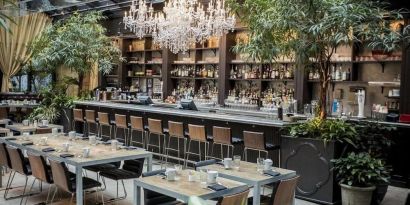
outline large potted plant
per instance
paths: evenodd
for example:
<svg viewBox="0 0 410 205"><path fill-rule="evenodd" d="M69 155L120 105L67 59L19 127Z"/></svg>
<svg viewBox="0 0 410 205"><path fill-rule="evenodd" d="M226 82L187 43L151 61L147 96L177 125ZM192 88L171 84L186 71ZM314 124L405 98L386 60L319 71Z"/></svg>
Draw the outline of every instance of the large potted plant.
<svg viewBox="0 0 410 205"><path fill-rule="evenodd" d="M369 153L365 152L357 154L353 152L346 157L333 160L334 166L334 170L336 171L338 179L340 180L340 185L342 189L342 205L370 205L372 198L373 192L376 188L375 184L376 185L382 182L388 182L389 172L386 168L383 161L379 159L373 158Z"/></svg>
<svg viewBox="0 0 410 205"><path fill-rule="evenodd" d="M57 22L47 28L29 47L33 54L31 61L32 66L37 69L55 71L58 69L67 69L77 74L77 76L69 80L78 86L78 95L89 92L83 91L84 77L94 72L96 66L103 74L107 74L113 69L113 64L123 60L120 49L112 44L111 39L105 35L106 29L99 23L106 18L99 12L95 11L81 14L75 13L68 18Z"/></svg>

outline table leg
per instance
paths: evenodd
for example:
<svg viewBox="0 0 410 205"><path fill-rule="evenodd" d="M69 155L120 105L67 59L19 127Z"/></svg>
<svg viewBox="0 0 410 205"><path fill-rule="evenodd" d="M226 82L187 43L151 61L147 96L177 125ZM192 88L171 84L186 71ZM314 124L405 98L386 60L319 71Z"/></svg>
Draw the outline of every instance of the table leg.
<svg viewBox="0 0 410 205"><path fill-rule="evenodd" d="M76 166L76 205L83 205L83 184L82 167L80 166Z"/></svg>
<svg viewBox="0 0 410 205"><path fill-rule="evenodd" d="M137 205L141 205L141 187L137 185L136 181L134 181L134 203L132 204Z"/></svg>
<svg viewBox="0 0 410 205"><path fill-rule="evenodd" d="M147 169L148 173L150 171L152 171L152 157L153 159L152 155L151 155L147 157Z"/></svg>
<svg viewBox="0 0 410 205"><path fill-rule="evenodd" d="M261 186L259 185L255 185L253 188L253 205L259 205L260 203L260 190Z"/></svg>

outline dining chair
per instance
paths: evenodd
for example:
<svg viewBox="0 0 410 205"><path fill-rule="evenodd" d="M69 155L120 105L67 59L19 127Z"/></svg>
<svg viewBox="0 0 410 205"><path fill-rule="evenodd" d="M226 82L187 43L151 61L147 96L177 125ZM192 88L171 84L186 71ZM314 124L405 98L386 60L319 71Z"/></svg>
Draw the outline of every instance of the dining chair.
<svg viewBox="0 0 410 205"><path fill-rule="evenodd" d="M98 123L96 119L95 110L85 110L85 120L87 127L87 136L90 136L91 134L99 136L98 129ZM93 125L95 129L95 133L93 132L91 132L91 125Z"/></svg>
<svg viewBox="0 0 410 205"><path fill-rule="evenodd" d="M185 134L183 124L184 123L180 122L168 121L168 142L166 146L165 147L165 161L166 165L168 163L169 151L173 151L175 154L175 151L178 155L177 154L178 159L183 159L183 164L185 165L185 156L187 141L187 137ZM176 149L171 147L171 141L173 140L177 142L177 147ZM183 154L181 158L180 152L181 148L180 145L180 141L183 140L182 149L183 147Z"/></svg>
<svg viewBox="0 0 410 205"><path fill-rule="evenodd" d="M142 204L147 205L152 205L165 204L169 204L173 205L176 204L180 204L180 202L176 200L177 199L151 190L145 189L143 189L144 195L144 199L143 197L144 203ZM148 177L157 175L162 174L164 174L166 170L165 169L162 169L158 170L142 173L142 177Z"/></svg>
<svg viewBox="0 0 410 205"><path fill-rule="evenodd" d="M118 129L122 129L124 132L124 136L123 141L126 146L127 144L129 132L128 124L127 123L127 119L126 115L116 114L115 115L115 123L114 138L117 140L122 141L122 139L119 139L118 133Z"/></svg>
<svg viewBox="0 0 410 205"><path fill-rule="evenodd" d="M198 125L188 124L189 141L187 151L185 155L185 167L187 167L187 162L189 159L189 155L194 155L199 157L199 161L203 160L202 159L201 144L204 143L204 149L205 161L208 157L209 142L207 140L205 126L201 125ZM193 142L197 142L198 144L198 152L195 152L191 151L191 143Z"/></svg>
<svg viewBox="0 0 410 205"><path fill-rule="evenodd" d="M157 154L161 156L161 168L162 166L163 161L164 163L165 145L166 139L164 130L162 124L162 120L149 118L148 121L148 138L146 148L147 146L147 151L150 151L150 147L154 147L158 149L158 153ZM158 137L156 142L158 142L156 144L152 143L152 138L153 136L157 136ZM161 144L161 136L163 137L162 141L163 141L162 147Z"/></svg>
<svg viewBox="0 0 410 205"><path fill-rule="evenodd" d="M213 140L213 142L211 152L209 158L213 158L222 160L226 157L233 157L234 153L234 144L238 144L243 143L243 139L233 137L231 132L231 128L227 127L225 127L213 126L213 130L212 135L207 137ZM214 151L215 145L220 145L220 157L215 157L214 155ZM224 157L223 151L225 145L227 149L226 154Z"/></svg>
<svg viewBox="0 0 410 205"><path fill-rule="evenodd" d="M248 196L250 191L248 187L246 186L241 186L243 187L239 187L231 193L226 195L225 195L218 200L217 205L247 205L248 203Z"/></svg>
<svg viewBox="0 0 410 205"><path fill-rule="evenodd" d="M105 186L105 178L111 179L116 181L116 198L112 199L106 202L112 202L122 200L126 198L127 196L127 192L124 184L124 180L139 178L140 177L143 170L144 160L144 158L140 159L132 160L125 160L123 165L122 168L101 171L100 174L103 183ZM119 181L121 181L123 187L123 191L124 195L123 196L119 196Z"/></svg>
<svg viewBox="0 0 410 205"><path fill-rule="evenodd" d="M10 187L14 179L16 173L23 175L25 178L25 184L24 186L22 195L15 196L11 197L7 197L8 191L7 192L5 198L7 200L21 197L20 205L22 204L24 196L25 196L29 178L32 174L31 168L29 162L28 164L28 160L25 159L23 154L21 150L17 148L9 146L6 146L7 151L10 159L11 168L13 172L13 176L10 182L9 183L9 187Z"/></svg>
<svg viewBox="0 0 410 205"><path fill-rule="evenodd" d="M85 120L84 116L83 111L82 109L78 109L74 108L73 111L74 118L73 119L72 126L72 130L75 131L77 130L75 130L76 124L76 122L79 122L83 124L83 132L85 132L86 123Z"/></svg>
<svg viewBox="0 0 410 205"><path fill-rule="evenodd" d="M52 204L53 202L56 194L58 190L59 189L60 189L71 194L70 204L72 204L73 199L75 194L76 194L76 175L68 170L68 169L64 162L60 162L52 160L49 160L50 164L55 188L51 201ZM104 205L104 200L102 192L101 192L101 183L97 181L87 177L83 177L83 194L85 194L85 190L96 188L97 188L97 193L101 193L102 202ZM99 190L98 188L99 186L100 188Z"/></svg>
<svg viewBox="0 0 410 205"><path fill-rule="evenodd" d="M0 166L3 167L2 171L7 172L4 170L8 169L11 169L11 164L8 152L7 153L6 144L4 143L0 143ZM9 184L13 174L12 175L12 171L9 175L9 177L4 191L4 198L6 198L8 190L10 189ZM0 173L1 176L4 173Z"/></svg>
<svg viewBox="0 0 410 205"><path fill-rule="evenodd" d="M37 155L35 155L31 153L27 153L28 158L30 166L32 171L32 175L34 179L30 188L28 192L30 194L32 189L34 185L37 180L40 182L40 187L42 187L42 183L45 182L43 183L53 184L52 174L51 171L51 166L47 165L46 161L43 156ZM51 187L50 185L49 188L47 196L45 203L47 204L48 203ZM26 198L25 204L27 204L28 199L30 195L29 194Z"/></svg>
<svg viewBox="0 0 410 205"><path fill-rule="evenodd" d="M263 204L272 205L291 205L294 203L294 199L295 191L299 177L298 175L296 176L280 180L269 185L272 187L272 192L270 196L266 196L262 195L262 197L261 201ZM253 199L252 197L247 201L251 202Z"/></svg>
<svg viewBox="0 0 410 205"><path fill-rule="evenodd" d="M260 158L261 157L261 153L265 153L265 156L267 159L268 155L268 151L281 149L279 145L275 145L271 143L267 143L263 132L259 132L243 131L244 143L244 151L243 153L245 161L248 161L248 152L249 150L253 150L258 152L258 157Z"/></svg>

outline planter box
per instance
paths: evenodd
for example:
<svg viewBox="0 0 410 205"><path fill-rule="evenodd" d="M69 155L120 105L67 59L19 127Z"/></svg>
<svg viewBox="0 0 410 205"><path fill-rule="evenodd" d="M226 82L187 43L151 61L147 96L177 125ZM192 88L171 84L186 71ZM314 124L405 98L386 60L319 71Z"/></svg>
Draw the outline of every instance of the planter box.
<svg viewBox="0 0 410 205"><path fill-rule="evenodd" d="M335 173L333 175L331 159L339 158L342 148L342 144L331 141L326 144L321 140L308 138L297 138L286 136L281 136L281 166L286 169L295 170L300 177L296 190L296 197L306 200L322 204L339 204L341 200L341 194L340 187L336 180Z"/></svg>

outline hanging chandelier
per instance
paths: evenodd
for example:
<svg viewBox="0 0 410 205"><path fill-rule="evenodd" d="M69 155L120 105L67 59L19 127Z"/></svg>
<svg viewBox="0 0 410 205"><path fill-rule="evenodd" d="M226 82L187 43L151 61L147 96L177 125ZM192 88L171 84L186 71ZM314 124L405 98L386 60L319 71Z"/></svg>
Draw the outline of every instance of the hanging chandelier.
<svg viewBox="0 0 410 205"><path fill-rule="evenodd" d="M230 10L226 8L224 0L211 0L208 4L206 11L203 5L197 0L170 0L166 2L162 11L155 13L151 5L148 9L146 0L133 0L130 9L129 16L126 12L123 20L126 27L136 34L138 38L151 34L154 42L160 45L161 47L170 49L172 53L184 52L188 50L191 43L202 43L213 36L220 37L224 34L234 29L235 23L235 16L230 14Z"/></svg>

